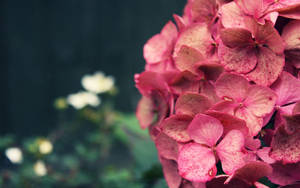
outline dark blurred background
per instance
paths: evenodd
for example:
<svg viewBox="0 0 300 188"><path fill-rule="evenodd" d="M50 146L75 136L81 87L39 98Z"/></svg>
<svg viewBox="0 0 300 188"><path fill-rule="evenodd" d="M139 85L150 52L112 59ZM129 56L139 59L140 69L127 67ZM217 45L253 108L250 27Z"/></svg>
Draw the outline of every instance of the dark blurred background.
<svg viewBox="0 0 300 188"><path fill-rule="evenodd" d="M142 71L144 66L142 51L143 45L150 37L159 32L165 23L172 18L173 13L181 14L185 0L67 0L0 0L0 39L1 99L0 118L1 134L13 133L23 137L36 134L45 134L55 126L57 113L53 107L53 102L55 98L68 95L82 89L80 85L80 80L83 75L100 70L115 77L119 92L116 102L116 108L121 111L128 112L133 112L140 96L134 86L133 75Z"/></svg>

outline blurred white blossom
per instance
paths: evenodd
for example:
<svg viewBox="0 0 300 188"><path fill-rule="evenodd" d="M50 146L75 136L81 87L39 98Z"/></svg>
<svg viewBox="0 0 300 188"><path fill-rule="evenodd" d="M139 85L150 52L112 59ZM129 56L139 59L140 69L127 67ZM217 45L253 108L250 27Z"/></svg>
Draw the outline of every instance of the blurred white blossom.
<svg viewBox="0 0 300 188"><path fill-rule="evenodd" d="M101 101L99 97L95 94L90 92L81 91L79 92L74 94L70 94L67 98L67 102L75 108L77 109L81 109L86 106L89 105L95 107L99 105L100 105Z"/></svg>
<svg viewBox="0 0 300 188"><path fill-rule="evenodd" d="M39 146L39 152L42 154L47 154L51 153L53 149L53 145L52 144L49 140L45 139L44 139L40 141Z"/></svg>
<svg viewBox="0 0 300 188"><path fill-rule="evenodd" d="M16 164L22 163L23 159L23 155L21 150L19 149L21 148L13 147L11 148L6 149L5 153L8 159L13 163L18 163Z"/></svg>
<svg viewBox="0 0 300 188"><path fill-rule="evenodd" d="M37 176L45 176L47 173L47 169L45 163L42 161L40 160L36 162L33 167L34 171L35 172Z"/></svg>
<svg viewBox="0 0 300 188"><path fill-rule="evenodd" d="M84 75L81 81L83 87L88 91L98 94L106 92L112 89L114 85L114 78L111 76L104 76L106 75L102 72L97 72L92 75Z"/></svg>

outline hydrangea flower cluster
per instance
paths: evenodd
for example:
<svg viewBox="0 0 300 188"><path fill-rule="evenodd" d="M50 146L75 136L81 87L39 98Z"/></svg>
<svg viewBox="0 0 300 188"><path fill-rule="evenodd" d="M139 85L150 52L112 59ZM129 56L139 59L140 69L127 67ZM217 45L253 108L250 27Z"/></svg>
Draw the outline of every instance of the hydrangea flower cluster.
<svg viewBox="0 0 300 188"><path fill-rule="evenodd" d="M263 177L282 187L300 187L300 68L300 0L188 0L182 16L174 15L175 24L170 20L160 32L148 40L144 47L144 57L146 62L145 71L135 75L136 86L142 95L137 107L137 117L143 130L147 128L157 148L165 178L170 188L223 188L232 187L245 188L256 187L260 188L269 187L258 181Z"/></svg>

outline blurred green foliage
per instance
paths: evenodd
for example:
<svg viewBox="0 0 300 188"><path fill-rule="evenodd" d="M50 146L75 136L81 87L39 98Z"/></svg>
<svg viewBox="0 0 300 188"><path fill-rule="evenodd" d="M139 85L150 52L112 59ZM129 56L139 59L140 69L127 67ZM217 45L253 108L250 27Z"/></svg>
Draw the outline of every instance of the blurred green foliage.
<svg viewBox="0 0 300 188"><path fill-rule="evenodd" d="M72 108L67 102L67 98L61 97L54 102L54 107L59 111L59 117L55 126L48 136L44 137L38 135L20 140L12 135L0 135L1 162L0 177L0 187L11 188L40 188L61 187L122 188L166 188L167 186L163 178L161 167L158 160L155 147L149 136L147 131L140 128L136 119L135 114L125 114L114 109L113 104L116 87L113 91L101 95L102 103L97 107L87 106L81 109ZM22 152L23 161L19 164L12 162L6 154L7 149L12 147L18 147ZM43 150L41 144L47 142ZM49 145L49 142L53 146L53 150Z"/></svg>

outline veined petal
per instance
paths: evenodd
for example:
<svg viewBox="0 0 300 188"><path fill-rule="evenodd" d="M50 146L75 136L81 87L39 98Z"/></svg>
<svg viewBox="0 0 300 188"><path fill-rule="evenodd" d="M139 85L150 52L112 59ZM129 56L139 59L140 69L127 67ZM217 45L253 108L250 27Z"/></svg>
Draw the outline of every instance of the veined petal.
<svg viewBox="0 0 300 188"><path fill-rule="evenodd" d="M187 142L191 140L187 132L187 128L189 124L192 120L193 119L191 116L185 115L172 115L172 116L164 120L161 125L162 131L163 132L170 137L179 142Z"/></svg>
<svg viewBox="0 0 300 188"><path fill-rule="evenodd" d="M263 126L263 119L262 117L258 117L253 114L252 111L251 111L244 107L243 107L236 110L235 115L237 117L245 121L247 126L249 130L249 135L252 136L256 136L259 132Z"/></svg>
<svg viewBox="0 0 300 188"><path fill-rule="evenodd" d="M183 71L187 70L191 72L195 73L195 69L194 67L195 63L196 63L203 60L203 57L201 53L197 50L191 47L190 47L183 45L180 49L175 60L175 64L177 68L181 71Z"/></svg>
<svg viewBox="0 0 300 188"><path fill-rule="evenodd" d="M178 166L179 174L184 178L191 181L201 182L205 182L211 180L216 174L217 170L215 164L216 164L216 160L214 155L211 149L196 143L189 143L191 144L187 144L182 147L179 153L178 162Z"/></svg>
<svg viewBox="0 0 300 188"><path fill-rule="evenodd" d="M228 98L233 100L236 102L241 102L245 99L248 94L248 90L249 84L247 80L241 76L239 75L227 73L222 74L220 77L216 82L216 92L219 97L224 99Z"/></svg>
<svg viewBox="0 0 300 188"><path fill-rule="evenodd" d="M272 172L272 168L269 164L259 161L253 161L246 164L237 170L236 171L233 176L235 178L241 179L249 183L249 184L253 184L261 178L270 175Z"/></svg>
<svg viewBox="0 0 300 188"><path fill-rule="evenodd" d="M274 107L276 102L277 96L272 90L267 87L260 86L256 85L251 85L248 90L247 95L248 95L244 102L243 103L245 107L249 110L255 115L259 117L262 117L273 111Z"/></svg>
<svg viewBox="0 0 300 188"><path fill-rule="evenodd" d="M178 99L177 99L175 107L176 114L184 114L192 116L194 116L199 113L203 113L204 112L210 108L212 104L209 99L205 96L197 93L188 93L190 92L182 94Z"/></svg>
<svg viewBox="0 0 300 188"><path fill-rule="evenodd" d="M215 110L210 110L206 112L206 114L215 118L219 120L223 126L224 129L223 134L224 135L225 135L232 130L238 130L242 132L245 137L248 136L248 127L246 126L246 122L241 119L238 118L232 115L223 112L213 111Z"/></svg>
<svg viewBox="0 0 300 188"><path fill-rule="evenodd" d="M276 81L271 87L274 90L278 97L276 103L277 105L281 106L287 104L293 103L299 101L300 101L300 80L290 74L290 73L283 71L280 76Z"/></svg>
<svg viewBox="0 0 300 188"><path fill-rule="evenodd" d="M245 29L239 28L229 28L225 29L222 29L220 33L220 34L223 44L230 48L239 47L245 47L251 45L255 44L254 43L252 39L252 35L251 32Z"/></svg>
<svg viewBox="0 0 300 188"><path fill-rule="evenodd" d="M288 134L284 128L283 127L279 127L276 132L272 141L271 146L272 149L270 153L270 156L275 159L279 161L281 160L285 163L295 163L300 161L300 130L296 131L292 134Z"/></svg>
<svg viewBox="0 0 300 188"><path fill-rule="evenodd" d="M142 129L144 129L148 127L153 123L155 114L154 108L155 110L155 105L153 104L153 100L149 97L143 96L138 103L137 108L136 115L140 125Z"/></svg>
<svg viewBox="0 0 300 188"><path fill-rule="evenodd" d="M272 164L273 170L272 174L268 175L268 179L271 181L276 184L283 185L289 185L294 183L300 179L300 163L291 164L287 164L275 163L276 164ZM290 187L293 188L298 188L296 187ZM288 186L285 188L289 188Z"/></svg>
<svg viewBox="0 0 300 188"><path fill-rule="evenodd" d="M240 131L236 130L231 130L218 145L216 149L218 157L220 158L222 166L222 168L226 174L230 174L234 173L234 171L244 165L244 160L245 154L241 151L244 146L244 136Z"/></svg>
<svg viewBox="0 0 300 188"><path fill-rule="evenodd" d="M157 34L148 40L144 47L144 57L147 63L157 63L164 59L169 46L168 45L168 41L166 38L159 34Z"/></svg>
<svg viewBox="0 0 300 188"><path fill-rule="evenodd" d="M247 29L247 27L244 21L244 16L245 16L241 9L240 9L234 1L231 2L226 4L225 4L221 7L219 11L221 15L221 21L224 27L227 28L242 28Z"/></svg>
<svg viewBox="0 0 300 188"><path fill-rule="evenodd" d="M156 138L155 140L155 144L157 148L158 152L158 154L166 159L174 160L177 161L178 153L178 146L177 142L165 134L164 133L160 133Z"/></svg>
<svg viewBox="0 0 300 188"><path fill-rule="evenodd" d="M204 144L211 147L215 146L220 137L222 136L223 132L223 126L220 122L220 121L210 116L203 114L197 114L192 121L188 127L188 133L191 138L196 142L202 144Z"/></svg>
<svg viewBox="0 0 300 188"><path fill-rule="evenodd" d="M256 84L264 86L268 86L272 84L278 77L282 71L285 61L284 56L282 55L277 55L271 50L267 48L263 47L261 47L258 54L258 59L256 68L252 71L246 75L249 79L255 82Z"/></svg>
<svg viewBox="0 0 300 188"><path fill-rule="evenodd" d="M298 20L293 20L295 21L290 21L284 28L282 32L282 36L281 36L284 41L285 41L286 45L285 50L287 50L300 49L300 31L299 33L300 27L300 21Z"/></svg>
<svg viewBox="0 0 300 188"><path fill-rule="evenodd" d="M163 169L164 176L169 187L170 188L179 188L182 180L181 176L178 173L177 169L178 167L176 162L175 161L162 158L160 159Z"/></svg>
<svg viewBox="0 0 300 188"><path fill-rule="evenodd" d="M221 61L221 64L224 65L224 68L229 71L234 71L238 73L247 73L254 69L257 63L257 55L255 49L252 47L238 47L230 48L226 46L221 42L220 42L218 50L218 55Z"/></svg>

